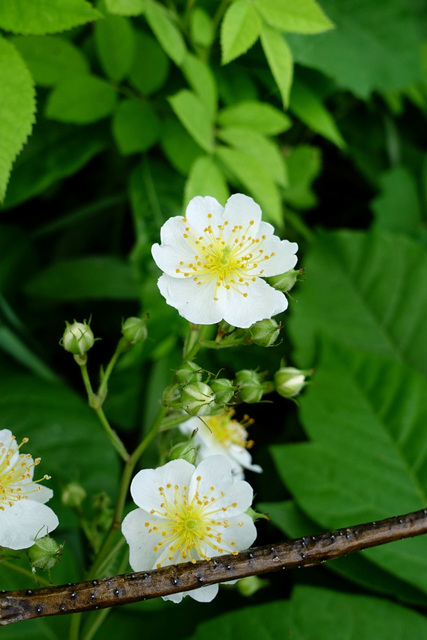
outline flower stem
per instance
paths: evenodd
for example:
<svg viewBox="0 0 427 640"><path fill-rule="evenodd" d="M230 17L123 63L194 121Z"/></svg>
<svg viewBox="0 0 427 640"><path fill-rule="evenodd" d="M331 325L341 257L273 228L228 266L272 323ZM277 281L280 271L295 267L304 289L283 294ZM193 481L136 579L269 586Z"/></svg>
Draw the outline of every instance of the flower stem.
<svg viewBox="0 0 427 640"><path fill-rule="evenodd" d="M189 332L185 341L183 353L183 358L184 362L188 361L193 359L201 347L202 345L202 341L205 337L211 325L198 325L190 323Z"/></svg>
<svg viewBox="0 0 427 640"><path fill-rule="evenodd" d="M50 586L51 582L37 575L22 567L13 564L5 560L1 560L0 565L14 571L14 572L19 573L35 580L41 585L46 586Z"/></svg>

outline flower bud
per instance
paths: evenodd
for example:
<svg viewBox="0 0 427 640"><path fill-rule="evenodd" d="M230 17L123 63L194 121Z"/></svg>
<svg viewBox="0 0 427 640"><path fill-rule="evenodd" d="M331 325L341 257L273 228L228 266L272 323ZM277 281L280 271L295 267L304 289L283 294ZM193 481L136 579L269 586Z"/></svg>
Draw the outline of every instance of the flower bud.
<svg viewBox="0 0 427 640"><path fill-rule="evenodd" d="M232 381L228 379L224 378L216 378L209 385L211 389L215 395L215 403L219 405L225 405L229 403L233 397L235 393L235 387Z"/></svg>
<svg viewBox="0 0 427 640"><path fill-rule="evenodd" d="M261 400L264 392L264 387L259 374L252 370L242 370L237 372L235 381L238 387L238 396L241 401L247 403L256 403Z"/></svg>
<svg viewBox="0 0 427 640"><path fill-rule="evenodd" d="M255 323L255 324L250 327L249 332L253 342L258 346L269 347L274 345L280 333L280 325L273 319L265 319Z"/></svg>
<svg viewBox="0 0 427 640"><path fill-rule="evenodd" d="M122 324L122 334L128 343L132 344L141 343L145 341L148 333L146 325L146 321L140 318L136 317L128 317Z"/></svg>
<svg viewBox="0 0 427 640"><path fill-rule="evenodd" d="M182 384L189 384L201 381L202 375L202 371L199 365L191 361L189 361L184 363L182 367L176 372L175 376L178 382Z"/></svg>
<svg viewBox="0 0 427 640"><path fill-rule="evenodd" d="M59 560L63 547L63 545L59 545L54 539L48 535L36 541L32 547L28 549L28 556L34 573L37 569L44 570L50 570Z"/></svg>
<svg viewBox="0 0 427 640"><path fill-rule="evenodd" d="M306 377L312 374L307 370L302 370L292 367L282 367L274 374L274 381L277 393L286 398L289 398L297 396L306 384Z"/></svg>
<svg viewBox="0 0 427 640"><path fill-rule="evenodd" d="M278 290L285 293L291 290L295 284L298 279L299 274L303 273L304 269L298 270L291 269L283 274L267 278L268 283L273 287Z"/></svg>
<svg viewBox="0 0 427 640"><path fill-rule="evenodd" d="M64 505L71 508L80 508L87 495L85 490L82 486L77 483L72 482L67 485L63 488L61 498Z"/></svg>
<svg viewBox="0 0 427 640"><path fill-rule="evenodd" d="M66 328L60 342L64 349L74 355L83 356L93 345L95 341L94 335L88 323L80 323L75 321L72 325L66 322Z"/></svg>
<svg viewBox="0 0 427 640"><path fill-rule="evenodd" d="M182 408L189 414L193 416L201 416L209 414L214 406L215 394L207 384L199 382L187 385L181 393L181 400Z"/></svg>
<svg viewBox="0 0 427 640"><path fill-rule="evenodd" d="M228 334L232 333L235 329L235 327L231 325L227 322L225 320L221 320L218 325L219 331L223 334Z"/></svg>
<svg viewBox="0 0 427 640"><path fill-rule="evenodd" d="M190 463L194 465L197 457L197 449L194 445L193 436L195 435L195 431L187 441L178 443L173 446L170 451L169 456L169 460L179 459L183 459Z"/></svg>

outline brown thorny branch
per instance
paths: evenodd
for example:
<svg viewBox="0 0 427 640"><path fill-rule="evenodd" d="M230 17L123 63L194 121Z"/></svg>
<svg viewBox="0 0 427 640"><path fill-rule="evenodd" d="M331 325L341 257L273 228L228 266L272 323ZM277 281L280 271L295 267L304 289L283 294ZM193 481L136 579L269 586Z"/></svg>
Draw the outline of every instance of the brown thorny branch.
<svg viewBox="0 0 427 640"><path fill-rule="evenodd" d="M404 515L302 538L277 544L257 547L234 555L224 555L208 560L165 567L152 571L131 573L108 578L45 588L14 591L0 591L0 625L5 625L27 619L100 609L134 602L194 589L203 586L283 569L314 566L352 552L402 539L427 533L427 508Z"/></svg>

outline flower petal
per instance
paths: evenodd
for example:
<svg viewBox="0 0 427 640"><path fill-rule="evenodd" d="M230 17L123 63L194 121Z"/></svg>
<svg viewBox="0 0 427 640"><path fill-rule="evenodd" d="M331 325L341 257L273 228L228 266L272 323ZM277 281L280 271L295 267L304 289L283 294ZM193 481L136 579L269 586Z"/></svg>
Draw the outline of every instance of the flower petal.
<svg viewBox="0 0 427 640"><path fill-rule="evenodd" d="M224 219L229 220L229 227L242 226L245 230L249 225L250 221L253 221L253 225L251 225L251 235L256 237L261 220L262 212L260 206L250 197L243 194L233 194L227 201L224 211Z"/></svg>
<svg viewBox="0 0 427 640"><path fill-rule="evenodd" d="M189 202L186 211L186 220L197 236L203 235L206 228L209 224L221 224L224 209L215 198L208 196L205 197L197 196Z"/></svg>
<svg viewBox="0 0 427 640"><path fill-rule="evenodd" d="M157 522L161 522L161 519L151 515L142 509L135 509L126 516L122 523L122 532L129 546L129 563L134 571L139 571L150 570L156 567L159 555L159 552L154 550L159 538L159 533L154 530L152 526L146 527L147 522L154 526Z"/></svg>
<svg viewBox="0 0 427 640"><path fill-rule="evenodd" d="M180 315L189 321L196 324L214 324L218 322L223 318L222 309L218 303L214 300L215 288L215 283L210 283L199 287L191 278L181 279L173 278L165 274L159 278L158 283L159 290L166 300L167 304L177 309Z"/></svg>
<svg viewBox="0 0 427 640"><path fill-rule="evenodd" d="M218 302L218 306L223 319L231 325L242 328L247 328L256 322L273 316L285 310L288 306L288 302L286 296L269 285L263 280L259 278L249 284L246 297L234 289L226 290L220 287L217 292Z"/></svg>
<svg viewBox="0 0 427 640"><path fill-rule="evenodd" d="M154 469L145 469L138 472L131 484L131 494L134 501L138 506L146 511L151 515L152 510L159 511L164 500L165 496L173 501L175 496L174 489L175 485L181 487L188 486L195 467L183 459L177 459L169 462L161 467ZM165 493L158 491L161 487Z"/></svg>
<svg viewBox="0 0 427 640"><path fill-rule="evenodd" d="M24 549L31 547L37 539L43 537L55 529L59 523L58 519L54 512L50 508L45 505L35 501L22 499L16 502L10 507L6 507L0 511L0 546L15 550Z"/></svg>

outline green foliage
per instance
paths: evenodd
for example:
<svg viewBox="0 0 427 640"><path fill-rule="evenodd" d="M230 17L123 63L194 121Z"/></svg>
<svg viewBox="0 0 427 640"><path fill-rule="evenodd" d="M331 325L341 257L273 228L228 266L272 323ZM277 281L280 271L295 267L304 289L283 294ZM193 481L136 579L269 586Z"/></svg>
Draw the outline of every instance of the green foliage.
<svg viewBox="0 0 427 640"><path fill-rule="evenodd" d="M46 106L46 117L63 122L81 124L89 124L105 118L114 111L117 97L115 89L103 79L87 74L83 75L74 75L60 82L52 91Z"/></svg>
<svg viewBox="0 0 427 640"><path fill-rule="evenodd" d="M107 16L102 20L98 21L95 25L95 42L99 59L104 71L108 77L115 81L119 81L128 75L134 59L135 47L134 34L131 23L125 18L120 16Z"/></svg>
<svg viewBox="0 0 427 640"><path fill-rule="evenodd" d="M87 0L32 0L30 4L25 0L10 0L6 3L2 3L0 7L0 28L19 34L43 35L64 30L98 19L100 15Z"/></svg>

